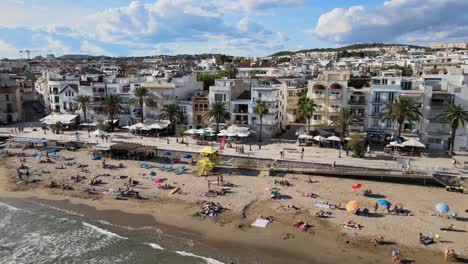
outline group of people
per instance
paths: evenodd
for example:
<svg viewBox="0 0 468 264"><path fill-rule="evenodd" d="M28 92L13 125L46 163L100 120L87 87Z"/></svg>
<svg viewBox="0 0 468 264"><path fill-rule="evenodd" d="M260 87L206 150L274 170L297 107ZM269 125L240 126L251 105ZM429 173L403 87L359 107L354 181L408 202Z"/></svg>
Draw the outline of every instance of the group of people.
<svg viewBox="0 0 468 264"><path fill-rule="evenodd" d="M282 186L291 187L292 185L289 181L285 180L276 180L275 178L274 184Z"/></svg>
<svg viewBox="0 0 468 264"><path fill-rule="evenodd" d="M236 146L236 152L242 154L246 153L245 152L244 146L242 145L238 146L240 145Z"/></svg>
<svg viewBox="0 0 468 264"><path fill-rule="evenodd" d="M202 205L200 213L198 214L211 217L215 217L224 210L220 203L210 202L206 202Z"/></svg>

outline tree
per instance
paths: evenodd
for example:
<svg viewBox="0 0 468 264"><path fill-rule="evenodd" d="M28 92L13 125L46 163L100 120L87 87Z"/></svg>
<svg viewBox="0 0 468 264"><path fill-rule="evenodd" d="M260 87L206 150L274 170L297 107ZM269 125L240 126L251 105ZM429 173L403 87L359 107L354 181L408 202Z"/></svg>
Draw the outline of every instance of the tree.
<svg viewBox="0 0 468 264"><path fill-rule="evenodd" d="M230 112L225 109L225 102L215 102L210 105L210 109L209 110L204 116L210 119L214 119L214 120L216 124L216 132L218 135L219 131L219 123L224 122L230 118Z"/></svg>
<svg viewBox="0 0 468 264"><path fill-rule="evenodd" d="M77 106L77 110L81 110L83 113L84 118L84 122L87 122L87 110L91 109L90 108L91 97L87 95L79 95L73 100L76 102Z"/></svg>
<svg viewBox="0 0 468 264"><path fill-rule="evenodd" d="M365 138L363 135L356 133L352 133L350 136L351 139L348 142L349 147L350 147L353 154L353 157L357 157L359 158L364 157L366 150Z"/></svg>
<svg viewBox="0 0 468 264"><path fill-rule="evenodd" d="M108 117L110 129L112 132L114 129L114 122L113 122L115 114L118 114L120 111L120 99L118 95L116 94L110 94L106 96L105 95L103 104L105 111L109 112L108 113Z"/></svg>
<svg viewBox="0 0 468 264"><path fill-rule="evenodd" d="M232 65L228 65L222 73L221 71L221 75L223 75L229 78L230 79L235 79L237 75L238 71L237 68Z"/></svg>
<svg viewBox="0 0 468 264"><path fill-rule="evenodd" d="M144 120L144 108L143 108L145 103L148 99L148 90L144 87L138 87L133 90L133 99L132 97L129 101L129 104L133 105L137 105L137 103L140 107L141 113L141 121L143 124Z"/></svg>
<svg viewBox="0 0 468 264"><path fill-rule="evenodd" d="M262 139L262 135L263 121L263 116L268 113L268 109L264 101L263 101L259 99L254 103L256 103L255 107L253 109L253 113L259 117L260 121L260 131L259 140L261 143Z"/></svg>
<svg viewBox="0 0 468 264"><path fill-rule="evenodd" d="M454 146L456 134L456 130L458 129L460 125L465 126L465 121L468 121L468 112L464 110L464 108L460 105L450 104L444 112L437 117L441 118L441 119L449 122L451 127L450 151L449 149L449 151L452 156L454 153Z"/></svg>
<svg viewBox="0 0 468 264"><path fill-rule="evenodd" d="M310 119L312 118L313 114L316 110L317 106L312 98L304 97L300 99L298 105L298 113L301 117L306 119L306 128L307 134L310 134Z"/></svg>
<svg viewBox="0 0 468 264"><path fill-rule="evenodd" d="M209 87L215 84L215 80L217 79L221 79L223 77L228 77L227 73L226 71L222 71L220 72L215 74L205 73L199 73L197 76L197 81L201 81L203 82L204 90L209 90Z"/></svg>
<svg viewBox="0 0 468 264"><path fill-rule="evenodd" d="M183 114L178 105L176 104L169 104L167 105L163 105L163 107L160 112L159 119L166 119L170 121L171 132L175 134L175 130L177 123L177 121L181 121L183 118Z"/></svg>
<svg viewBox="0 0 468 264"><path fill-rule="evenodd" d="M341 131L341 142L343 142L347 129L349 125L352 121L352 112L350 108L348 107L342 107L339 115L336 120L333 120L333 125L337 126Z"/></svg>
<svg viewBox="0 0 468 264"><path fill-rule="evenodd" d="M389 102L384 108L385 113L381 116L384 121L397 121L397 136L400 137L403 123L407 121L411 123L415 121L419 121L422 115L419 109L420 107L419 103L409 97L400 96L395 100L393 102Z"/></svg>

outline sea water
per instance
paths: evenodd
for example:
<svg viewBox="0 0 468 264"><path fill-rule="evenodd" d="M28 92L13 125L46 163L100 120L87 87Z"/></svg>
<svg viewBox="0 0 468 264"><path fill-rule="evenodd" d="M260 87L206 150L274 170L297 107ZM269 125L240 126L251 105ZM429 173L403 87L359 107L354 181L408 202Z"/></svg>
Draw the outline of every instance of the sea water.
<svg viewBox="0 0 468 264"><path fill-rule="evenodd" d="M205 257L192 253L195 242L191 240L178 237L172 237L164 234L155 227L139 228L116 226L98 219L91 219L77 213L47 206L34 201L22 200L0 200L0 264L23 264L32 263L36 264L61 263L71 264L75 263L80 264L149 263L155 264L164 263L179 264L205 263L216 264L225 262L213 258Z"/></svg>

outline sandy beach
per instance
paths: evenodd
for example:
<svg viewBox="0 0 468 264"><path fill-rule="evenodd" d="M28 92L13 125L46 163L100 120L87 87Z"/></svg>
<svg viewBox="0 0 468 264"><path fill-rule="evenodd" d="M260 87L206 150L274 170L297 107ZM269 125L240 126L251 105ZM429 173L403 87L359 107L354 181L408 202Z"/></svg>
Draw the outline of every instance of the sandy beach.
<svg viewBox="0 0 468 264"><path fill-rule="evenodd" d="M18 180L16 170L21 165L19 157L1 158L0 183L3 197L36 198L55 206L68 208L98 217L103 220L122 225L158 226L167 233L175 232L206 242L221 249L227 255L251 255L257 257L245 259L243 263L289 263L339 263L346 259L348 263L374 263L391 262L390 253L393 247L400 249L403 258L421 263L442 263L443 252L448 245L464 256L468 255L467 233L468 229L468 200L466 194L450 193L441 188L314 176L310 178L304 175L289 175L279 178L267 176L265 171L244 171L227 168L221 169L217 175L206 178L195 176L196 168L186 164L175 164L176 168L184 165L188 168L180 175L155 168L147 169L138 167L139 161L115 160L106 160L107 164L115 165L113 169L102 169L102 161L91 161L91 151L83 150L74 152L64 151L59 152L61 159L50 158L55 163L39 163L39 159L30 156L36 151L7 149L11 152L20 152L29 154L24 164L29 167L30 178L40 181L27 185L15 184ZM370 208L371 217L357 216L341 209L327 210L333 214L325 219L314 216L320 209L315 206L316 202L339 204L343 207L349 200L356 200L361 208ZM139 183L133 187L144 199L128 198L117 201L111 194L103 194L106 190L124 187L129 178L119 179L115 176L126 176ZM228 209L214 218L197 216L201 201L211 201L219 203ZM380 197L411 211L409 216L394 215L381 206L374 214L373 205ZM208 189L208 179L213 190L220 190L216 180L222 176L225 182L233 184L231 192L223 196L211 197L202 196ZM444 202L450 205L451 211L458 212L459 220L448 219L433 215L437 202ZM265 229L249 226L259 215L272 216L274 220ZM438 235L435 243L427 246L419 244L418 233ZM57 183L70 185L74 190L64 191L57 188L51 189L44 186L52 180ZM306 221L312 226L306 233L291 226L298 220ZM341 223L352 220L363 226L362 230L346 230ZM181 188L176 195L156 187L162 183ZM270 194L272 188L276 188L287 199L271 200ZM110 176L99 176L103 184L90 187L88 183L92 177L106 174ZM371 240L383 235L386 245L372 245ZM459 232L444 232L438 228L453 224ZM275 184L275 180L287 180L292 186L288 187ZM79 175L87 177L79 183L68 178ZM367 189L372 190L374 197L365 197L362 192ZM95 188L98 194L88 194L83 191L88 188ZM304 193L316 193L318 198L304 197ZM78 164L86 164L87 173L78 168ZM352 190L351 186L358 183L363 186L357 190ZM293 205L300 210L286 209L286 205ZM154 183L155 178L166 179L161 183ZM126 217L115 217L120 214L131 214ZM163 164L151 162L156 167ZM149 176L152 170L157 176ZM118 168L119 163L124 164L123 168ZM56 169L63 165L65 169Z"/></svg>

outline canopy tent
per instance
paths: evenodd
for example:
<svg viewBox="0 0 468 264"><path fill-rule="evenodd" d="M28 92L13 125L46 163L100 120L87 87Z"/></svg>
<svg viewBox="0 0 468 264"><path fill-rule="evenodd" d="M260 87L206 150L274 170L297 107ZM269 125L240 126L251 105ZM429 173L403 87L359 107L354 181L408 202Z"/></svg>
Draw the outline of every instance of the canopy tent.
<svg viewBox="0 0 468 264"><path fill-rule="evenodd" d="M166 120L161 120L163 121L145 121L144 123L140 123L142 122L130 126L129 129L132 130L144 130L161 129L165 129L169 126L170 122Z"/></svg>
<svg viewBox="0 0 468 264"><path fill-rule="evenodd" d="M184 134L189 135L193 135L197 134L197 129L190 129L186 131L185 130Z"/></svg>
<svg viewBox="0 0 468 264"><path fill-rule="evenodd" d="M58 123L67 124L72 124L76 122L76 118L79 116L75 114L61 114L53 113L39 120L42 122L48 125L54 125Z"/></svg>
<svg viewBox="0 0 468 264"><path fill-rule="evenodd" d="M402 145L406 147L410 147L425 148L426 146L422 143L415 139L411 139L407 141L406 141L401 144Z"/></svg>
<svg viewBox="0 0 468 264"><path fill-rule="evenodd" d="M327 139L327 140L332 141L341 141L341 140L339 137L335 136L329 136Z"/></svg>
<svg viewBox="0 0 468 264"><path fill-rule="evenodd" d="M396 141L392 141L394 142L391 142L387 145L394 147L403 147L405 146L401 144Z"/></svg>
<svg viewBox="0 0 468 264"><path fill-rule="evenodd" d="M99 144L94 146L93 147L94 150L103 151L109 151L112 145L114 145L117 143L101 143L103 144Z"/></svg>
<svg viewBox="0 0 468 264"><path fill-rule="evenodd" d="M324 137L319 135L320 136L317 136L313 137L313 139L320 142L325 141L327 141L327 138Z"/></svg>
<svg viewBox="0 0 468 264"><path fill-rule="evenodd" d="M96 130L91 133L92 134L96 136L105 136L110 134L106 132L99 129Z"/></svg>
<svg viewBox="0 0 468 264"><path fill-rule="evenodd" d="M297 137L300 139L313 139L313 136L305 134L301 134Z"/></svg>

